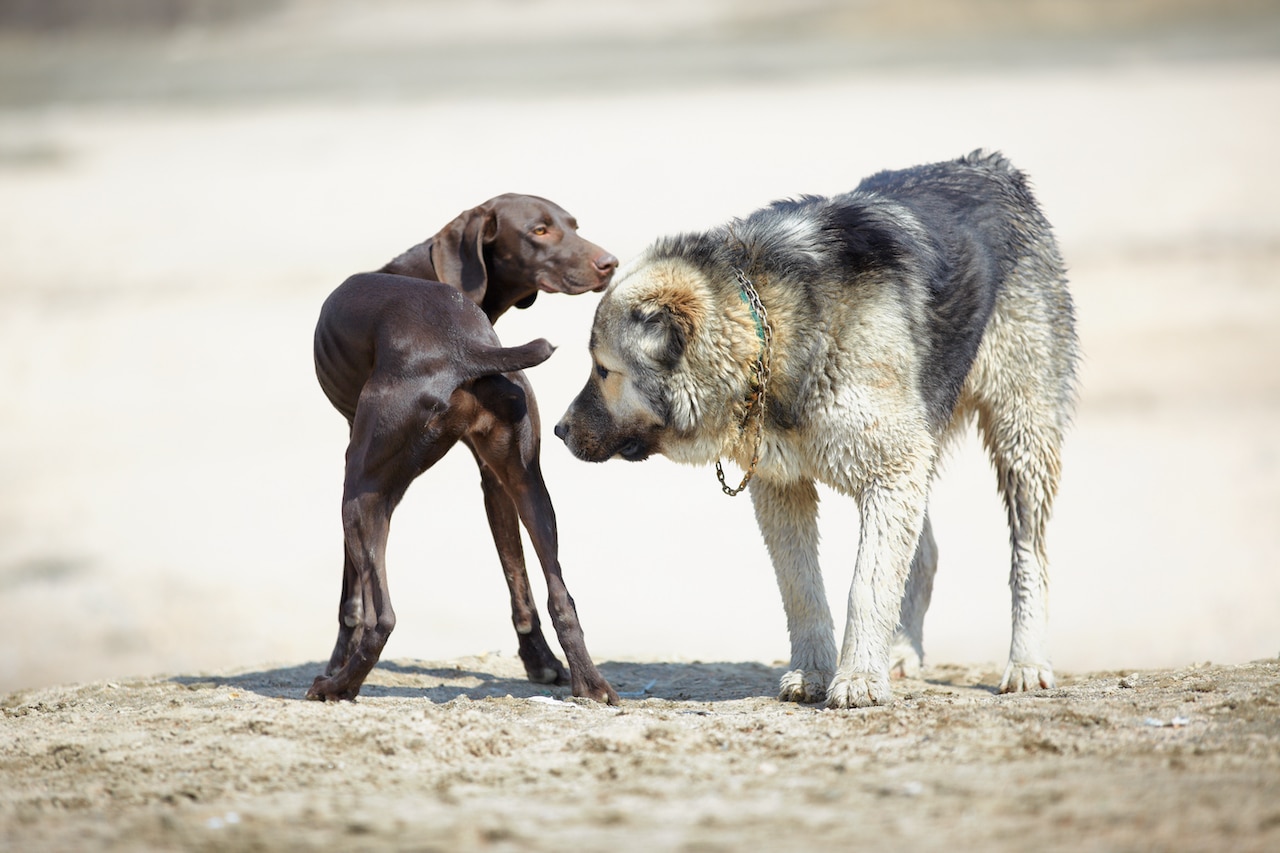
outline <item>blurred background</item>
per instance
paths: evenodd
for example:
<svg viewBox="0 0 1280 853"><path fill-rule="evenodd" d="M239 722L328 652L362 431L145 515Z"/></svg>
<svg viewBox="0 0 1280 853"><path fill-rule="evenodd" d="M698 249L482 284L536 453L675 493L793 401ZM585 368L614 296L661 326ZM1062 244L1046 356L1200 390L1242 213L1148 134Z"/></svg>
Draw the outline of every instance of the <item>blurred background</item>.
<svg viewBox="0 0 1280 853"><path fill-rule="evenodd" d="M1081 399L1050 539L1052 648L1059 671L1122 669L1257 659L1280 654L1280 133L1280 3L1257 0L925 0L921 1L603 0L0 0L0 616L11 637L0 663L0 691L60 682L320 662L332 647L341 570L340 488L347 427L314 382L310 337L320 303L349 273L375 268L481 201L507 190L545 195L577 215L584 235L627 260L662 233L709 227L783 196L847 191L868 173L997 147L1030 174L1070 266L1082 340ZM596 659L775 661L788 656L785 619L748 499L721 496L712 469L574 461L549 430L588 375L587 334L597 296L544 297L497 324L506 343L547 336L560 350L532 373L545 427L543 465L560 520L562 565ZM488 535L474 463L459 450L418 480L395 516L387 562L399 624L383 657L437 659L515 648L504 583ZM942 559L925 640L929 661L1004 664L1009 633L1007 534L993 476L975 437L952 452L931 502ZM828 592L841 625L858 530L852 501L825 493L822 522Z"/></svg>

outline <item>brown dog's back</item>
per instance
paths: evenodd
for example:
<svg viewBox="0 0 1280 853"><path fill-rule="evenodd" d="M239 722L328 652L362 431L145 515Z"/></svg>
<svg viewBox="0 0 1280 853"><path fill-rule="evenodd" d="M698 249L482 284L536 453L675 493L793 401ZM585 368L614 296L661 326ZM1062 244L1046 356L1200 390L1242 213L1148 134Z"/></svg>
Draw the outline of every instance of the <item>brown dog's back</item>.
<svg viewBox="0 0 1280 853"><path fill-rule="evenodd" d="M314 355L317 377L328 399L351 422L362 389L375 374L388 377L451 376L454 386L482 376L522 370L544 362L554 350L545 339L537 339L519 347L503 348L484 312L450 285L382 273L364 273L351 276L327 298L321 309L314 336Z"/></svg>

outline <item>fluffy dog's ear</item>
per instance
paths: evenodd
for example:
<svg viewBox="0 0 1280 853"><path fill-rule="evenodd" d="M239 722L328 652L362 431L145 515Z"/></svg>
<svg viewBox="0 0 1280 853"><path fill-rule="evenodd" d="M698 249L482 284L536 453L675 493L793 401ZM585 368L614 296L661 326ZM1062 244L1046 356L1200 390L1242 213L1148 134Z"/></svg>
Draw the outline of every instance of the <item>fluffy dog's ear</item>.
<svg viewBox="0 0 1280 853"><path fill-rule="evenodd" d="M432 261L440 281L459 287L477 303L482 299L487 285L487 273L483 251L497 236L497 213L483 204L458 216L433 238Z"/></svg>
<svg viewBox="0 0 1280 853"><path fill-rule="evenodd" d="M658 297L639 304L633 311L633 318L643 326L652 344L649 354L663 366L669 368L674 367L682 357L695 330L697 322L697 309L689 300Z"/></svg>

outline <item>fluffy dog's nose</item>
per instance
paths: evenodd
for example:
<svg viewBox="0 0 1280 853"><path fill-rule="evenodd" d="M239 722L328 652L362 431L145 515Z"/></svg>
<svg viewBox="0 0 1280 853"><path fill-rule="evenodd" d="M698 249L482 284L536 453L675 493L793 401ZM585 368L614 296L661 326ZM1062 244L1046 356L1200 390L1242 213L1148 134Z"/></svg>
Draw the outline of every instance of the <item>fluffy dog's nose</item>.
<svg viewBox="0 0 1280 853"><path fill-rule="evenodd" d="M568 426L561 422L554 427L554 434L563 441L567 441L569 431Z"/></svg>

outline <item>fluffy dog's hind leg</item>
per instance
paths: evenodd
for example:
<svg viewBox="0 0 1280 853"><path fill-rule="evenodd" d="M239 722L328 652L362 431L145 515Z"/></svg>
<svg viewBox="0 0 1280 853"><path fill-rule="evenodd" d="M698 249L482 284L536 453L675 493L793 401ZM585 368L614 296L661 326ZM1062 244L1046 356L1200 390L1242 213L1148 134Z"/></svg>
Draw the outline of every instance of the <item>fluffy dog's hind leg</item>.
<svg viewBox="0 0 1280 853"><path fill-rule="evenodd" d="M1011 546L1012 635L1009 662L1000 685L1002 693L1054 687L1054 675L1047 650L1048 582L1045 531L1057 490L1061 469L1061 446L1074 399L1074 371L1076 352L1073 312L1055 247L1047 233L1040 236L1036 253L1023 259L1014 275L1007 279L966 385L978 415L978 426L993 463L1007 512Z"/></svg>
<svg viewBox="0 0 1280 853"><path fill-rule="evenodd" d="M1016 418L1002 413L982 412L979 422L994 463L1008 516L1012 556L1010 578L1012 601L1012 634L1009 662L1000 684L1000 692L1007 693L1054 687L1055 680L1047 649L1048 591L1048 568L1045 541L1045 529L1056 493L1060 463L1060 432L1054 427L1039 429L1027 423L1024 411Z"/></svg>

